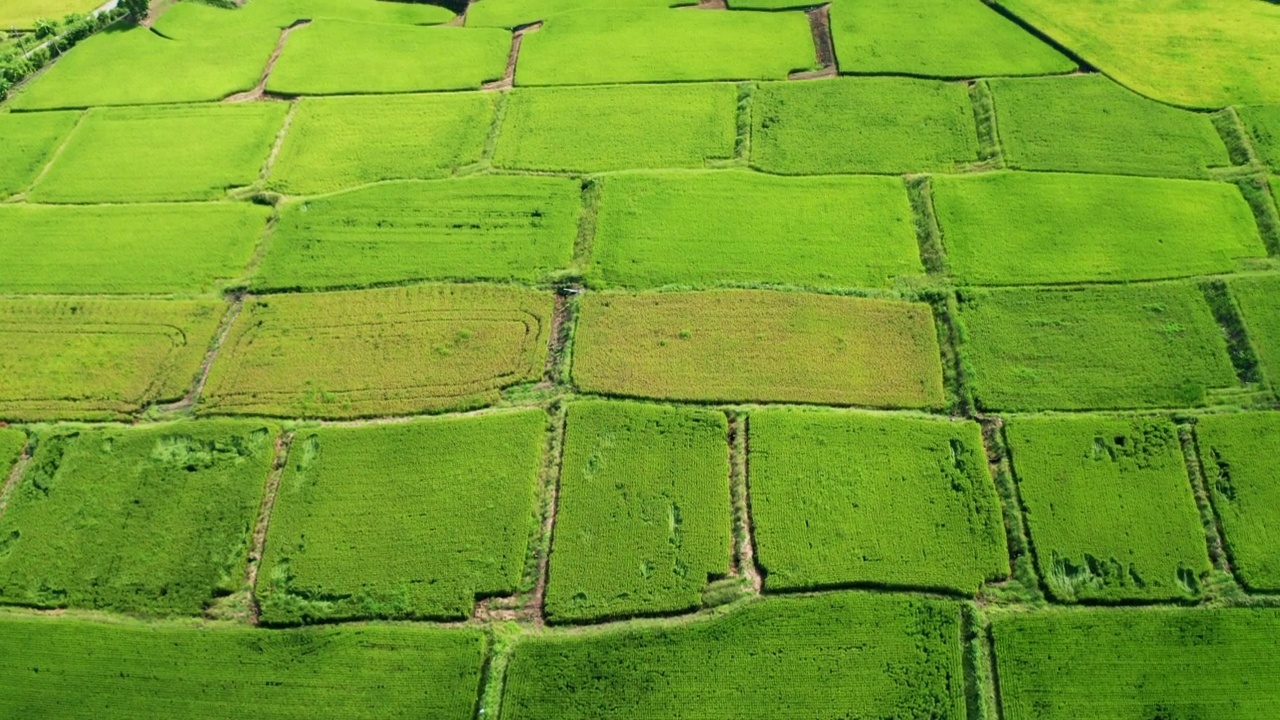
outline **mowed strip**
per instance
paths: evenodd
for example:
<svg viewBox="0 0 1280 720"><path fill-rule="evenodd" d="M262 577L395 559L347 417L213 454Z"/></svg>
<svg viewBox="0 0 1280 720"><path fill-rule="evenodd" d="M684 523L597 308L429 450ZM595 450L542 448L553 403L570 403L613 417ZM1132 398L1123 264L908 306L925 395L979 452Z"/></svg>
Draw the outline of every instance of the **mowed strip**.
<svg viewBox="0 0 1280 720"><path fill-rule="evenodd" d="M1202 717L1218 720L1251 720L1270 716L1280 699L1280 609L1152 608L1148 609L1091 609L1068 612L1006 613L994 619L992 627L1003 716L1009 720L1077 720L1081 718Z"/></svg>
<svg viewBox="0 0 1280 720"><path fill-rule="evenodd" d="M227 190L256 183L289 107L282 103L241 103L225 104L90 109L46 174L28 194L31 200L42 202L124 202L208 200L224 197Z"/></svg>
<svg viewBox="0 0 1280 720"><path fill-rule="evenodd" d="M216 598L241 589L252 531L272 461L278 428L253 421L214 420L134 427L58 428L39 433L37 447L0 523L0 603L47 608L83 608L155 616L201 614Z"/></svg>
<svg viewBox="0 0 1280 720"><path fill-rule="evenodd" d="M854 585L926 589L973 595L985 581L1006 578L1010 571L998 494L988 472L978 424L846 412L778 410L753 410L749 416L748 464L754 539L766 590L802 590Z"/></svg>
<svg viewBox="0 0 1280 720"><path fill-rule="evenodd" d="M46 113L0 113L0 136L5 139L0 145L0 199L23 191L35 180L43 168L47 165L81 117L81 112L50 112Z"/></svg>
<svg viewBox="0 0 1280 720"><path fill-rule="evenodd" d="M751 165L764 171L783 174L866 173L892 174L959 170L978 161L978 139L973 111L965 84L900 78L842 78L816 82L759 84L752 98Z"/></svg>
<svg viewBox="0 0 1280 720"><path fill-rule="evenodd" d="M241 626L219 625L200 627L187 623L144 624L133 621L100 622L74 618L0 616L0 693L6 698L4 715L15 718L52 714L67 720L129 720L146 717L182 717L194 720L215 720L241 714L246 707L274 720L309 720L322 708L326 717L354 719L376 717L391 720L419 719L468 720L475 705L486 644L482 630L401 625L337 626L268 632Z"/></svg>
<svg viewBox="0 0 1280 720"><path fill-rule="evenodd" d="M447 177L457 167L479 161L489 129L497 95L484 93L448 93L431 95L366 96L301 99L271 173L269 187L290 194L313 194L331 192L378 181Z"/></svg>
<svg viewBox="0 0 1280 720"><path fill-rule="evenodd" d="M253 281L256 288L267 289L346 287L431 279L493 279L537 281L571 265L581 202L580 182L556 177L490 175L438 181L410 181L381 184L345 193L290 202L284 205L267 253Z"/></svg>
<svg viewBox="0 0 1280 720"><path fill-rule="evenodd" d="M940 176L933 179L934 200L951 274L962 284L986 285L1053 284L1074 282L1148 280L1229 272L1240 268L1242 260L1267 257L1250 207L1236 186L1230 183L1098 175L1030 173L987 173L967 176Z"/></svg>
<svg viewBox="0 0 1280 720"><path fill-rule="evenodd" d="M516 169L581 172L652 168L702 168L709 159L728 159L734 155L738 88L729 83L521 89L512 90L492 159L496 167Z"/></svg>
<svg viewBox="0 0 1280 720"><path fill-rule="evenodd" d="M938 342L930 307L921 303L797 293L748 290L725 290L696 293L590 293L582 301L576 338L573 377L580 390L614 395L708 401L773 401L892 407L940 407L944 402Z"/></svg>
<svg viewBox="0 0 1280 720"><path fill-rule="evenodd" d="M635 287L763 282L817 287L887 287L898 278L923 274L909 201L901 179L884 177L839 177L787 178L733 171L626 173L600 178L601 195L590 275L608 284Z"/></svg>
<svg viewBox="0 0 1280 720"><path fill-rule="evenodd" d="M478 89L486 82L503 77L511 44L511 33L497 29L359 23L334 20L319 20L292 31L267 83L267 91L288 95L378 93Z"/></svg>
<svg viewBox="0 0 1280 720"><path fill-rule="evenodd" d="M925 597L873 593L833 593L798 598L771 598L742 605L727 613L685 623L625 626L606 630L566 634L529 634L517 641L507 673L501 720L651 720L655 718L730 720L743 717L744 707L757 717L826 720L853 717L893 717L961 720L965 715L959 604Z"/></svg>
<svg viewBox="0 0 1280 720"><path fill-rule="evenodd" d="M148 404L179 399L191 386L227 306L221 301L62 298L0 299L0 419L97 419L118 418L137 411Z"/></svg>
<svg viewBox="0 0 1280 720"><path fill-rule="evenodd" d="M1273 520L1280 511L1280 484L1275 481L1280 472L1280 412L1261 412L1224 415L1207 415L1198 419L1196 431L1200 458L1217 517L1221 523L1234 572L1248 589L1258 592L1280 592L1280 535Z"/></svg>
<svg viewBox="0 0 1280 720"><path fill-rule="evenodd" d="M1207 389L1235 387L1237 380L1224 337L1200 288L1184 282L1147 285L1036 289L964 290L960 293L960 315L965 331L963 350L977 403L985 410L1102 409L1203 406Z"/></svg>
<svg viewBox="0 0 1280 720"><path fill-rule="evenodd" d="M717 80L784 79L791 72L817 68L810 27L804 13L745 13L724 12L692 13L677 9L589 9L549 16L541 28L524 36L515 80L517 85L560 85Z"/></svg>
<svg viewBox="0 0 1280 720"><path fill-rule="evenodd" d="M201 408L207 414L249 414L315 417L350 417L391 415L475 407L497 401L500 389L541 378L546 357L553 304L551 293L501 286L438 285L349 292L253 296L248 298L211 371Z"/></svg>
<svg viewBox="0 0 1280 720"><path fill-rule="evenodd" d="M1237 304L1251 344L1259 359L1264 377L1274 393L1280 394L1280 277L1273 276L1240 277L1229 282L1230 291Z"/></svg>
<svg viewBox="0 0 1280 720"><path fill-rule="evenodd" d="M0 265L0 292L44 294L198 293L212 291L222 282L239 277L247 268L271 212L270 208L243 203L70 206L18 204L0 205L0 255L11 260Z"/></svg>

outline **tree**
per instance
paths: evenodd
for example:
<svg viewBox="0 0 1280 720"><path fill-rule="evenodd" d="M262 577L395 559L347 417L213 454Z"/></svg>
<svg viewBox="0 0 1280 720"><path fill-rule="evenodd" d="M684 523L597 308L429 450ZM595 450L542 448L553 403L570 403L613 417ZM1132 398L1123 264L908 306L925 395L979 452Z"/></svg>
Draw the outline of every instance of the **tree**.
<svg viewBox="0 0 1280 720"><path fill-rule="evenodd" d="M140 22L147 17L149 10L149 0L119 0L119 7L123 8L129 17L135 22Z"/></svg>

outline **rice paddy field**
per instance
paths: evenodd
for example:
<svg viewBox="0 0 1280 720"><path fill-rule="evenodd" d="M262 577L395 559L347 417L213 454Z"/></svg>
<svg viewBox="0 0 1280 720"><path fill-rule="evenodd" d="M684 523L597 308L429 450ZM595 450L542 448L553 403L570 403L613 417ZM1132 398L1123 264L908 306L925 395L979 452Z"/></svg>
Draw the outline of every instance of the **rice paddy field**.
<svg viewBox="0 0 1280 720"><path fill-rule="evenodd" d="M834 0L427 0L164 0L80 22L93 7L64 0L8 0L0 23L0 718L588 720L1272 720L1280 703L1280 4L1267 0Z"/></svg>

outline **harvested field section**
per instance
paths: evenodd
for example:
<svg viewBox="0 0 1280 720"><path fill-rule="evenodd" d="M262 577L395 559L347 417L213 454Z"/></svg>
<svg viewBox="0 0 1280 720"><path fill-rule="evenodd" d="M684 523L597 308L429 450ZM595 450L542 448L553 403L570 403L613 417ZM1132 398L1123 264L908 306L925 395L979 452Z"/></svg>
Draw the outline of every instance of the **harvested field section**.
<svg viewBox="0 0 1280 720"><path fill-rule="evenodd" d="M946 78L969 78L1005 75L1039 75L1070 72L1076 69L1075 63L995 11L980 0L897 0L891 3L834 2L830 12L831 29L840 72L848 74L897 74Z"/></svg>
<svg viewBox="0 0 1280 720"><path fill-rule="evenodd" d="M248 186L256 181L289 108L281 102L123 108L101 108L90 110L48 171L28 194L30 200L42 202L124 202L210 200L223 197L230 188Z"/></svg>
<svg viewBox="0 0 1280 720"><path fill-rule="evenodd" d="M889 407L939 407L944 403L938 343L929 306L920 303L752 290L729 290L698 293L591 293L583 298L576 338L573 380L582 390L627 396L706 401L777 401Z"/></svg>
<svg viewBox="0 0 1280 720"><path fill-rule="evenodd" d="M900 179L883 177L848 177L782 178L747 171L633 173L604 176L590 275L607 284L638 287L774 282L812 287L888 287L899 277L923 275L908 197Z"/></svg>
<svg viewBox="0 0 1280 720"><path fill-rule="evenodd" d="M1220 521L1234 572L1249 590L1267 592L1280 592L1280 534L1274 520L1280 512L1280 484L1276 480L1280 473L1280 412L1201 416L1195 427L1200 457L1216 516Z"/></svg>
<svg viewBox="0 0 1280 720"><path fill-rule="evenodd" d="M708 160L730 158L734 153L738 91L734 84L695 84L687 85L649 85L578 88L515 89L511 93L492 161L499 167L517 169L580 172L649 168L702 168Z"/></svg>
<svg viewBox="0 0 1280 720"><path fill-rule="evenodd" d="M291 202L284 206L267 254L253 283L257 289L347 287L432 279L503 279L537 281L571 265L580 205L580 182L563 178L520 176L476 176L442 181L409 181L377 185L341 194Z"/></svg>
<svg viewBox="0 0 1280 720"><path fill-rule="evenodd" d="M237 590L243 577L253 519L260 503L278 429L256 422L216 420L124 428L118 427L44 430L38 437L36 451L0 523L0 602L46 608L88 608L154 616L199 614L218 596Z"/></svg>
<svg viewBox="0 0 1280 720"><path fill-rule="evenodd" d="M1200 289L1190 283L1051 289L965 290L960 294L960 318L966 330L962 351L977 402L984 410L1096 409L1203 406L1207 389L1235 387L1236 377L1224 338Z"/></svg>
<svg viewBox="0 0 1280 720"><path fill-rule="evenodd" d="M719 80L785 79L790 72L817 69L808 18L802 12L770 13L698 12L668 9L627 9L573 11L548 17L540 30L524 36L516 78L516 85L560 85Z"/></svg>
<svg viewBox="0 0 1280 720"><path fill-rule="evenodd" d="M1250 106L1236 108L1249 133L1258 158L1276 172L1280 172L1280 104L1265 106Z"/></svg>
<svg viewBox="0 0 1280 720"><path fill-rule="evenodd" d="M0 205L0 256L15 259L0 265L0 292L51 294L105 293L199 293L215 290L219 283L239 277L247 266L270 215L270 208L246 204L213 203L95 206Z"/></svg>
<svg viewBox="0 0 1280 720"><path fill-rule="evenodd" d="M1238 306L1250 343L1255 350L1262 367L1263 375L1273 392L1280 394L1280 277L1267 276L1234 279L1229 282L1230 291Z"/></svg>
<svg viewBox="0 0 1280 720"><path fill-rule="evenodd" d="M349 428L334 427L300 431L294 442L275 505L257 592L264 624L289 624L364 618L463 619L471 616L477 597L514 594L524 566L531 528L547 415L537 409L467 417Z"/></svg>
<svg viewBox="0 0 1280 720"><path fill-rule="evenodd" d="M732 548L726 416L721 412L606 401L589 401L569 404L557 513L549 566L545 613L550 622L592 621L615 617L683 612L698 608L707 581L728 575Z"/></svg>
<svg viewBox="0 0 1280 720"><path fill-rule="evenodd" d="M729 720L743 717L744 707L755 717L829 720L852 717L892 717L960 720L965 717L958 603L890 594L834 593L803 598L772 598L742 606L730 613L679 625L639 626L576 634L532 636L517 643L508 672L501 720L591 720L605 716L614 720Z"/></svg>
<svg viewBox="0 0 1280 720"><path fill-rule="evenodd" d="M357 23L321 19L293 32L267 83L267 91L288 95L307 95L404 92L479 89L484 83L503 77L512 35L505 30Z"/></svg>
<svg viewBox="0 0 1280 720"><path fill-rule="evenodd" d="M752 515L758 562L765 574L765 589L775 591L814 589L847 585L909 587L973 595L984 582L1009 576L1009 564L998 496L987 469L978 424L836 412L780 410L752 410L749 419L749 460Z"/></svg>
<svg viewBox="0 0 1280 720"><path fill-rule="evenodd" d="M295 117L273 169L269 186L289 194L310 194L328 192L384 180L437 178L449 175L454 168L480 160L494 109L496 95L485 93L452 93L448 94L300 99Z"/></svg>
<svg viewBox="0 0 1280 720"><path fill-rule="evenodd" d="M1280 699L1280 611L1273 609L1093 609L1062 613L1010 613L994 619L993 631L1003 715L1008 720L1078 720L1082 718L1212 718L1216 720L1251 720L1270 716Z"/></svg>
<svg viewBox="0 0 1280 720"><path fill-rule="evenodd" d="M1235 271L1247 260L1267 256L1249 205L1235 185L1229 183L1097 175L1032 173L985 173L965 176L940 176L933 179L934 199L951 273L960 284L985 285L1056 284L1076 282L1110 282L1185 277Z"/></svg>
<svg viewBox="0 0 1280 720"><path fill-rule="evenodd" d="M1051 170L1195 178L1207 177L1209 168L1230 165L1227 150L1208 115L1173 108L1134 93L1102 75L1089 75L1020 79L994 79L988 82L994 96L1005 159L1011 168L1026 170Z"/></svg>
<svg viewBox="0 0 1280 720"><path fill-rule="evenodd" d="M1049 418L1017 418L1005 426L1013 465L1041 577L1053 598L1062 601L1184 600L1200 595L1200 578L1212 569L1175 425L1165 419L1131 419L1082 416Z"/></svg>
<svg viewBox="0 0 1280 720"><path fill-rule="evenodd" d="M873 173L898 174L902 173L957 170L978 161L977 129L964 84L899 78L844 78L818 82L761 83L753 96L751 165L761 170L782 174Z"/></svg>
<svg viewBox="0 0 1280 720"><path fill-rule="evenodd" d="M0 419L96 419L119 418L152 403L179 399L192 383L226 306L214 301L114 300L74 298L50 299L0 299Z"/></svg>
<svg viewBox="0 0 1280 720"><path fill-rule="evenodd" d="M5 140L0 146L0 200L22 191L35 180L51 159L81 118L81 113L71 112L52 112L29 114L0 113L0 136Z"/></svg>
<svg viewBox="0 0 1280 720"><path fill-rule="evenodd" d="M301 295L256 296L249 298L213 366L200 410L206 414L223 413L326 417L353 417L404 414L476 407L496 401L501 388L541 378L546 356L553 301L550 293L496 286L443 285Z"/></svg>
<svg viewBox="0 0 1280 720"><path fill-rule="evenodd" d="M133 720L151 717L180 717L195 720L219 720L242 715L248 707L258 716L275 720L312 720L320 707L328 718L399 720L470 720L479 684L486 639L480 630L381 625L313 628L272 632L233 626L196 627L183 623L92 622L74 618L0 616L0 694L6 698L4 713L11 718L31 718L51 714L66 720Z"/></svg>

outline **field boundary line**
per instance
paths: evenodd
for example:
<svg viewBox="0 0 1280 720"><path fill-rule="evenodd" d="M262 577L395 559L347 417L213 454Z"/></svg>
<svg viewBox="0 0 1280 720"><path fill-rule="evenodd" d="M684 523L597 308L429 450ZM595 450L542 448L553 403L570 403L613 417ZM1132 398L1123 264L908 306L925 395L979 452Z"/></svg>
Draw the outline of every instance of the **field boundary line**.
<svg viewBox="0 0 1280 720"><path fill-rule="evenodd" d="M526 609L536 628L545 626L544 604L549 573L549 562L553 546L567 428L567 409L563 403L556 403L551 422L551 431L548 435L546 457L544 461L541 518L537 545L530 548L535 554L535 572L533 589Z"/></svg>
<svg viewBox="0 0 1280 720"><path fill-rule="evenodd" d="M455 168L450 176L456 176L479 170L491 168L497 144L500 138L501 128L504 123L508 105L510 90L499 90L493 102L493 112L485 140L478 160L471 165ZM470 168L468 172L464 173L464 168Z"/></svg>
<svg viewBox="0 0 1280 720"><path fill-rule="evenodd" d="M1025 587L1026 591L1036 594L1033 600L1040 601L1046 595L1044 584L1038 573L1035 553L1026 518L1026 509L1021 497L1008 444L1005 419L997 416L985 416L977 418L981 428L981 436L990 471L1000 503L1010 563L1011 580Z"/></svg>
<svg viewBox="0 0 1280 720"><path fill-rule="evenodd" d="M1232 574L1232 564L1228 555L1218 515L1210 497L1196 429L1194 422L1179 422L1177 425L1189 482L1193 493L1204 531L1208 554L1214 567L1220 571Z"/></svg>
<svg viewBox="0 0 1280 720"><path fill-rule="evenodd" d="M268 253L281 219L281 213L280 204L273 206L272 211L263 227L255 247L253 255L243 270L240 278L235 281L235 285L246 288L250 286L254 277L264 261Z"/></svg>
<svg viewBox="0 0 1280 720"><path fill-rule="evenodd" d="M756 548L750 501L749 478L749 414L735 411L729 414L728 443L730 466L730 490L734 545L732 558L734 574L749 581L753 592L760 595L763 591L763 575L756 561Z"/></svg>
<svg viewBox="0 0 1280 720"><path fill-rule="evenodd" d="M28 436L13 466L6 477L4 483L0 487L0 519L3 519L6 510L11 496L20 482L27 466L32 458L32 444L30 436Z"/></svg>
<svg viewBox="0 0 1280 720"><path fill-rule="evenodd" d="M191 387L183 398L167 405L161 405L158 409L164 412L177 412L193 408L199 400L206 384L212 367L218 355L243 307L244 301L244 293L237 292L232 296L232 300L222 318L217 331L207 351Z"/></svg>
<svg viewBox="0 0 1280 720"><path fill-rule="evenodd" d="M599 211L603 193L602 180L596 177L588 177L581 180L581 190L580 211L573 251L572 264L583 273L588 269L593 256Z"/></svg>
<svg viewBox="0 0 1280 720"><path fill-rule="evenodd" d="M503 76L496 80L482 84L480 90L495 90L499 91L512 89L517 68L524 35L530 32L539 30L542 26L542 21L535 22L513 28L511 42ZM468 3L467 11L472 3Z"/></svg>
<svg viewBox="0 0 1280 720"><path fill-rule="evenodd" d="M950 290L928 292L924 298L930 305L939 347L939 359L942 371L944 391L947 396L950 413L955 416L972 417L976 411L976 404L961 350L962 340L958 317L959 313L954 292Z"/></svg>
<svg viewBox="0 0 1280 720"><path fill-rule="evenodd" d="M753 138L754 104L754 96L756 85L750 81L738 84L738 94L736 112L736 131L733 161L744 167L750 167L750 162Z"/></svg>
<svg viewBox="0 0 1280 720"><path fill-rule="evenodd" d="M498 628L490 627L486 629L486 651L479 684L477 702L472 716L473 720L496 719L500 717L508 667L514 651L515 635L501 635Z"/></svg>
<svg viewBox="0 0 1280 720"><path fill-rule="evenodd" d="M79 110L80 114L75 123L49 158L47 162L28 186L14 197L24 197L37 188L63 153L86 119L91 111L91 107Z"/></svg>
<svg viewBox="0 0 1280 720"><path fill-rule="evenodd" d="M991 164L991 168L981 167L974 169L1002 169L1008 167L999 130L998 110L993 92L986 79L978 79L968 84L968 93L976 126L979 151L979 164Z"/></svg>
<svg viewBox="0 0 1280 720"><path fill-rule="evenodd" d="M295 99L288 101L290 106L285 116L281 126L273 142L272 147L259 172L259 182L265 184L273 171L281 149L294 121L298 109L299 101Z"/></svg>
<svg viewBox="0 0 1280 720"><path fill-rule="evenodd" d="M982 667L985 660L982 645L982 629L986 622L976 605L971 602L962 602L960 606L960 643L962 655L962 667L966 717L970 720L988 720L984 705L986 683L983 678Z"/></svg>
<svg viewBox="0 0 1280 720"><path fill-rule="evenodd" d="M984 618L984 622L982 635L988 667L988 676L990 680L990 696L994 706L994 717L988 720L1005 720L1005 717L999 672L998 659L994 637L993 626L989 618Z"/></svg>
<svg viewBox="0 0 1280 720"><path fill-rule="evenodd" d="M1099 69L1078 53L1002 4L999 0L981 0L990 9L1016 25L1043 43L1049 46L1076 64L1079 70L1089 73L1099 73Z"/></svg>
<svg viewBox="0 0 1280 720"><path fill-rule="evenodd" d="M1251 138L1241 119L1233 106L1229 106L1208 115L1227 151L1229 159L1233 166L1240 167L1261 168L1262 164L1259 159Z"/></svg>
<svg viewBox="0 0 1280 720"><path fill-rule="evenodd" d="M787 80L806 80L837 77L839 73L836 59L829 18L830 2L804 10L810 27L818 69L789 73Z"/></svg>
<svg viewBox="0 0 1280 720"><path fill-rule="evenodd" d="M947 261L943 234L937 219L932 193L931 176L927 174L904 176L903 180L909 201L916 233L919 254L922 266L929 275L939 276L948 274Z"/></svg>
<svg viewBox="0 0 1280 720"><path fill-rule="evenodd" d="M1280 209L1277 205L1270 187L1267 174L1260 170L1247 176L1232 178L1231 180L1238 188L1252 211L1259 236L1270 257L1280 256Z"/></svg>
<svg viewBox="0 0 1280 720"><path fill-rule="evenodd" d="M554 306L548 340L548 352L544 370L544 383L552 387L568 383L571 373L571 363L572 343L575 333L578 308L577 298L581 290L575 286L557 289L554 300Z"/></svg>
<svg viewBox="0 0 1280 720"><path fill-rule="evenodd" d="M275 445L275 455L271 469L267 477L262 500L254 527L248 559L245 570L244 584L249 600L250 624L257 626L260 621L260 610L256 593L256 585L275 502L292 443L296 435L294 431L287 431L278 436Z"/></svg>
<svg viewBox="0 0 1280 720"><path fill-rule="evenodd" d="M225 97L221 102L241 102L262 100L267 94L266 87L276 64L283 51L287 40L294 30L310 25L312 21L308 19L298 19L281 31L275 47L268 59L260 76L258 83L251 89Z"/></svg>
<svg viewBox="0 0 1280 720"><path fill-rule="evenodd" d="M1223 279L1205 281L1199 284L1199 288L1226 343L1230 360L1238 383L1242 387L1248 387L1262 383L1261 367L1240 311L1230 293L1229 287Z"/></svg>

